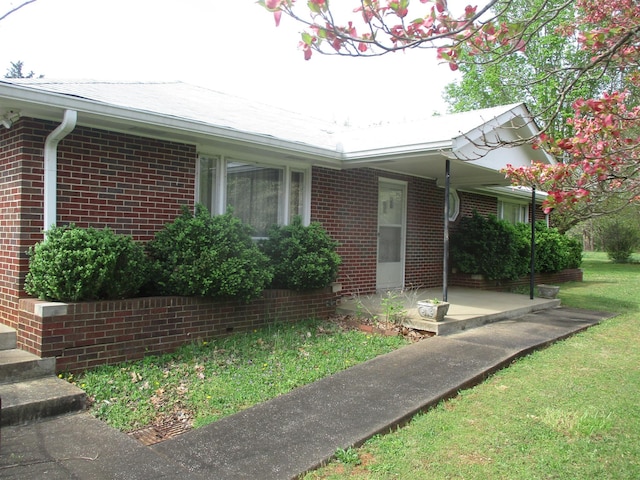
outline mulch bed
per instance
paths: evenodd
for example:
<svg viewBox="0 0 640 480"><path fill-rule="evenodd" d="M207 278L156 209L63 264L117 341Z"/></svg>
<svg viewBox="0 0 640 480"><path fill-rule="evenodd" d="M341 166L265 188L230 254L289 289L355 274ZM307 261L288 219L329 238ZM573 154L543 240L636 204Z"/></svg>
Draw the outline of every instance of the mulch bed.
<svg viewBox="0 0 640 480"><path fill-rule="evenodd" d="M433 337L436 333L417 330L390 322L374 320L364 317L358 317L351 315L336 315L330 318L330 321L335 323L345 330L359 330L367 333L391 336L400 335L413 342L424 340L422 339Z"/></svg>

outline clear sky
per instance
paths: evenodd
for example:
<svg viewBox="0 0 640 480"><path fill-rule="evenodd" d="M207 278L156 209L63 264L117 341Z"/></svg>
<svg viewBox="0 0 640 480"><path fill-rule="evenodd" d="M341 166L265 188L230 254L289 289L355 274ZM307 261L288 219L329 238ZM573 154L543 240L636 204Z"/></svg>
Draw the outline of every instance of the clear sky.
<svg viewBox="0 0 640 480"><path fill-rule="evenodd" d="M0 22L0 76L4 76L12 61L24 61L26 73L31 70L50 79L142 80L178 80L343 123L366 124L429 117L435 112L445 113L447 107L442 100L442 87L455 78L446 65L438 65L433 51L416 51L392 54L377 58L356 58L314 55L310 61L305 61L297 46L302 26L285 16L277 29L272 17L252 0L38 0ZM0 0L0 16L18 4L20 0Z"/></svg>

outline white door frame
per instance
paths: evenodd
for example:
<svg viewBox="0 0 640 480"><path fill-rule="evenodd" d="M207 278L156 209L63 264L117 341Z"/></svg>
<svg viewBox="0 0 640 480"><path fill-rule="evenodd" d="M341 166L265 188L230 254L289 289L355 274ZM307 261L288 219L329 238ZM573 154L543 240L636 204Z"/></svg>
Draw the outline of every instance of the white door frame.
<svg viewBox="0 0 640 480"><path fill-rule="evenodd" d="M378 191L377 206L378 210L377 223L377 235L378 239L377 243L376 260L376 289L380 290L397 289L404 288L406 243L407 205L407 200L408 182L380 177L378 184ZM401 224L394 225L401 228L400 234L399 262L386 263L380 262L381 215L384 199L380 198L381 191L384 186L394 189L400 189L402 192L402 211L400 217Z"/></svg>

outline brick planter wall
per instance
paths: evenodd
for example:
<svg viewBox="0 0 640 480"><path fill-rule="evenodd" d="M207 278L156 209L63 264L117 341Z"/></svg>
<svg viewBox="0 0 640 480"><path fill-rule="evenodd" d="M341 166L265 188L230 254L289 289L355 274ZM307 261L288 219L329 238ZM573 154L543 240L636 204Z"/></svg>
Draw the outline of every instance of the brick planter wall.
<svg viewBox="0 0 640 480"><path fill-rule="evenodd" d="M20 300L20 317L21 327L18 333L18 341L22 348L42 357L57 357L57 370L76 372L100 365L138 359L146 355L170 352L187 343L224 336L234 332L246 331L276 322L293 322L307 318L325 318L335 312L337 296L330 288L308 292L295 292L287 290L266 290L261 298L247 305L236 301L215 301L193 297L152 297L113 301L69 303L47 302L29 298Z"/></svg>
<svg viewBox="0 0 640 480"><path fill-rule="evenodd" d="M475 275L459 273L452 273L449 278L449 285L454 286L474 288L486 290L503 291L516 287L528 287L530 284L530 276L520 278L516 280L503 280L499 281L486 279L480 275ZM583 271L580 269L567 269L556 273L536 273L535 278L535 284L550 284L555 285L567 282L574 281L583 282Z"/></svg>

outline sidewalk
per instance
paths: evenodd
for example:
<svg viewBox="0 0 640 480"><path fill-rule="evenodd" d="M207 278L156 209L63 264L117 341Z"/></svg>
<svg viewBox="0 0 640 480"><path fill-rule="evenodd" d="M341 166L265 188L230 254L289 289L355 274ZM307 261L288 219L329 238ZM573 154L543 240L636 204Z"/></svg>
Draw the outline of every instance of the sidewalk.
<svg viewBox="0 0 640 480"><path fill-rule="evenodd" d="M436 336L369 361L207 426L148 447L109 427L85 413L61 417L25 426L3 428L1 432L0 457L0 477L4 479L122 479L126 480L167 479L290 479L314 468L331 458L337 449L360 444L372 436L408 421L413 415L455 395L458 390L475 385L497 370L506 367L513 359L567 337L612 316L604 313L565 308L556 308L527 314L515 319L505 320L447 336Z"/></svg>

